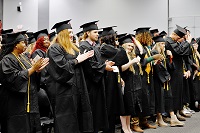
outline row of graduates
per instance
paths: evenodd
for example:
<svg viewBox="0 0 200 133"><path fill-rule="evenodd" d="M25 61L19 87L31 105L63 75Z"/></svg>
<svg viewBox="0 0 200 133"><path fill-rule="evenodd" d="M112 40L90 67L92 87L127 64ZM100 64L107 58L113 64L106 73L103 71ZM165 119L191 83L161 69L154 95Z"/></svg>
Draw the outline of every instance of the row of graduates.
<svg viewBox="0 0 200 133"><path fill-rule="evenodd" d="M177 40L183 38L186 34L183 28L178 26L172 34L177 38L169 37L165 40L160 36L154 38L156 43L152 51L151 50L153 41L148 28L137 28L135 38L131 35L125 34L118 38L119 46L116 42L116 34L112 27L103 28L100 41L101 45L97 44L98 38L98 28L96 21L87 23L82 25L83 31L83 41L80 42L79 47L72 43L73 37L73 31L69 20L54 24L52 29L56 29L57 36L54 39L51 46L47 36L48 32L44 30L34 33L34 38L30 37L29 40L36 38L37 42L30 53L25 53L25 38L22 32L7 34L4 36L5 42L2 47L1 56L1 100L2 114L1 118L3 127L2 132L21 132L41 132L37 92L41 87L45 88L52 105L54 120L54 129L56 133L68 132L72 133L81 132L95 132L102 131L111 133L115 131L115 124L116 116L120 116L122 125L122 131L127 133L132 132L130 128L130 119L132 115L133 130L142 132L139 126L150 128L157 128L147 123L147 117L157 112L158 118L158 124L162 126L166 125L162 119L161 113L166 112L170 112L171 120L171 126L182 126L185 124L180 122L174 114L174 111L181 110L182 106L181 100L182 100L181 94L183 82L176 81L183 79L183 66L179 61L175 62L176 56L190 55L192 50L189 36L187 41L180 43ZM38 60L34 59L37 55L41 56ZM179 75L181 79L175 78ZM178 84L180 87L173 84Z"/></svg>

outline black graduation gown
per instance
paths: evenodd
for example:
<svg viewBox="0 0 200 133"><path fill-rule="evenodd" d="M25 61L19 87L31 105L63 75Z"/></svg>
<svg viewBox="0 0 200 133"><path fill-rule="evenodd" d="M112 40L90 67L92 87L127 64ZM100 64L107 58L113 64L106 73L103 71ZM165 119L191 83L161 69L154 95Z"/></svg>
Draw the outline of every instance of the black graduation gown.
<svg viewBox="0 0 200 133"><path fill-rule="evenodd" d="M40 81L40 88L46 89L46 75L47 71L45 67L40 73L40 78L41 76ZM36 49L31 55L32 60L33 59L38 55L43 58L46 58L46 52L44 52L44 51L40 49Z"/></svg>
<svg viewBox="0 0 200 133"><path fill-rule="evenodd" d="M143 53L144 54L139 56L142 57L140 62L141 62L143 72L142 81L142 114L140 115L145 116L149 116L154 114L155 112L155 96L154 87L153 72L153 68L151 64L151 69L149 73L149 75L145 70L146 68L148 63L146 58L145 55L147 55L147 57L150 57L151 55L152 54L147 51L148 48L146 47L144 47Z"/></svg>
<svg viewBox="0 0 200 133"><path fill-rule="evenodd" d="M126 115L137 116L142 112L142 75L140 75L139 71L139 67L135 62L133 65L135 72L136 73L134 73L128 69L122 73L122 77L125 83L124 94L124 99L125 109Z"/></svg>
<svg viewBox="0 0 200 133"><path fill-rule="evenodd" d="M197 54L196 56L194 52L192 57L191 55L191 63L192 67L191 65L192 71L191 75L192 81L192 87L190 89L191 102L191 106L194 110L194 102L196 101L200 101L200 88L199 90L200 82L200 75L199 73L195 74L194 74L196 70L199 72L200 72L200 69L196 67L199 67L196 60L198 60L198 62L200 62L199 57L198 59ZM197 66L195 66L194 67L193 63L196 64Z"/></svg>
<svg viewBox="0 0 200 133"><path fill-rule="evenodd" d="M106 99L109 122L109 133L114 133L115 129L116 114L117 116L125 114L123 97L122 91L121 80L120 72L111 72L107 71L104 76L105 80L105 85ZM121 72L121 67L122 65L127 63L128 62L128 58L127 57L126 52L123 47L115 48L114 46L107 44L102 44L100 48L101 56L102 60L105 61L107 60L115 62L115 66L117 66Z"/></svg>
<svg viewBox="0 0 200 133"><path fill-rule="evenodd" d="M177 43L172 40L172 38L168 37L166 37L166 39L165 46L166 50L170 50L172 52L174 65L175 65L175 70L169 70L170 76L171 74L171 79L170 81L172 90L173 100L173 109L176 110L181 110L183 106L183 72L183 56L190 55L192 51L191 52L190 44L186 41L180 44Z"/></svg>
<svg viewBox="0 0 200 133"><path fill-rule="evenodd" d="M174 65L173 63L174 62L170 63L169 58L167 58L160 63L153 66L155 68L153 70L154 80L155 85L154 83L155 94L156 112L159 113L169 112L173 111L173 102L171 88L169 80L170 80L170 75L168 71L168 69L173 69ZM158 52L157 50L153 50L151 51L152 55L158 54Z"/></svg>
<svg viewBox="0 0 200 133"><path fill-rule="evenodd" d="M55 124L55 133L70 133L89 132L93 132L93 122L91 108L85 80L82 69L80 64L75 65L75 58L78 56L69 54L58 44L52 44L49 49L47 53L47 57L49 58L49 64L47 67L47 93L49 94L50 98L54 100L55 105L53 105L54 110L55 114L54 118Z"/></svg>
<svg viewBox="0 0 200 133"><path fill-rule="evenodd" d="M27 94L29 78L28 75L28 68L32 67L25 61L29 61L29 59L24 56L25 60L21 58L20 59L26 68L25 70L14 55L10 53L10 54L6 55L1 61L1 67L4 79L2 83L3 87L4 90L5 88L7 99L7 107L6 111L7 119L7 129L8 133L33 133L29 130L33 130L33 125L29 125L34 123L36 127L36 132L41 130L40 123L39 113L38 98L37 94L38 88L38 83L36 82L38 78L36 73L32 74L30 77L30 108L30 113L27 113L27 104L28 94ZM33 121L31 115L38 116Z"/></svg>
<svg viewBox="0 0 200 133"><path fill-rule="evenodd" d="M83 41L80 43L80 47L79 47L82 54L85 50L89 51L90 50L94 50L94 56L88 59L82 63L85 76L86 83L88 88L89 95L92 108L92 110L94 121L94 131L96 132L102 129L103 130L109 129L108 128L108 118L106 104L105 87L104 78L105 68L105 64L106 63L102 62L100 53L98 48L94 47L95 46L90 45L88 41Z"/></svg>
<svg viewBox="0 0 200 133"><path fill-rule="evenodd" d="M187 78L183 77L183 104L186 105L188 103L190 103L190 87L192 90L191 86L192 88L191 84L192 86L192 76L190 76L190 77L186 79ZM183 59L183 64L185 71L190 71L192 73L191 65L189 63L189 59L190 61L189 56L184 56Z"/></svg>

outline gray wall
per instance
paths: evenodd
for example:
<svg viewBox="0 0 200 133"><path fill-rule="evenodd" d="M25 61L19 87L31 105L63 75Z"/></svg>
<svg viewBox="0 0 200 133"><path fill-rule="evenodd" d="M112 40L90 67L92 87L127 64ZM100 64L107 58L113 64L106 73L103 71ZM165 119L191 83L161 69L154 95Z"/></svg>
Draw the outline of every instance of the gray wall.
<svg viewBox="0 0 200 133"><path fill-rule="evenodd" d="M192 36L196 37L200 37L200 10L199 6L200 4L200 0L170 0L169 8L170 12L169 16L170 18L169 24L169 29L170 33L172 32L175 27L176 23L177 24L183 27L187 26L187 28L191 31L192 35Z"/></svg>
<svg viewBox="0 0 200 133"><path fill-rule="evenodd" d="M47 29L49 28L49 0L38 0L38 30Z"/></svg>
<svg viewBox="0 0 200 133"><path fill-rule="evenodd" d="M24 29L30 28L30 31L35 31L39 29L48 28L50 29L56 22L61 21L68 19L72 19L71 23L74 31L74 33L80 31L79 26L84 23L89 21L96 20L100 20L98 24L99 27L102 27L115 25L119 26L114 29L120 33L127 32L132 33L135 28L145 26L150 26L153 28L157 28L161 31L162 30L168 30L168 9L167 5L168 1L169 1L169 17L171 18L169 22L169 31L171 32L175 28L175 24L179 24L181 26L188 26L191 31L192 31L194 36L200 36L200 16L200 10L199 6L200 4L200 0L8 0L3 0L3 19L4 23L3 24L4 28L16 28L17 25L22 24L24 27ZM20 1L22 2L23 11L18 13L16 9Z"/></svg>
<svg viewBox="0 0 200 133"><path fill-rule="evenodd" d="M80 31L79 26L84 23L93 20L100 20L98 24L99 27L102 27L115 25L119 26L114 29L120 33L127 32L132 33L135 28L143 26L150 26L153 28L158 28L162 30L167 30L167 0L55 0L50 0L50 27L55 23L67 19L72 19L71 23L75 33Z"/></svg>
<svg viewBox="0 0 200 133"><path fill-rule="evenodd" d="M17 29L17 25L23 25L23 28L24 30L29 29L29 31L37 31L38 29L38 0L4 0L3 3L3 25L4 29L12 28L16 30ZM22 12L18 12L17 9L18 4L19 6L19 2L23 3L22 4Z"/></svg>

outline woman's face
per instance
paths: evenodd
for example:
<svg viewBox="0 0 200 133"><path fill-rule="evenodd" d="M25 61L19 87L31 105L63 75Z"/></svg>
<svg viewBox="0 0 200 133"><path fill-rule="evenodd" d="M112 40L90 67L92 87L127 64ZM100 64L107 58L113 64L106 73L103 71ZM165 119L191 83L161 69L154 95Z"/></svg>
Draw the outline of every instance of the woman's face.
<svg viewBox="0 0 200 133"><path fill-rule="evenodd" d="M24 41L20 41L16 46L17 49L19 54L23 53L26 49L27 47Z"/></svg>
<svg viewBox="0 0 200 133"><path fill-rule="evenodd" d="M194 50L197 50L198 49L198 45L199 44L195 43L193 45Z"/></svg>
<svg viewBox="0 0 200 133"><path fill-rule="evenodd" d="M43 40L44 44L43 44L47 49L50 45L49 37L48 36L44 36L44 42Z"/></svg>
<svg viewBox="0 0 200 133"><path fill-rule="evenodd" d="M161 50L165 50L165 42L161 42L159 43L160 47Z"/></svg>
<svg viewBox="0 0 200 133"><path fill-rule="evenodd" d="M132 43L126 43L122 45L125 45L125 49L127 53L133 52L132 51L134 48L134 44Z"/></svg>
<svg viewBox="0 0 200 133"><path fill-rule="evenodd" d="M73 30L72 29L68 29L70 41L73 42Z"/></svg>

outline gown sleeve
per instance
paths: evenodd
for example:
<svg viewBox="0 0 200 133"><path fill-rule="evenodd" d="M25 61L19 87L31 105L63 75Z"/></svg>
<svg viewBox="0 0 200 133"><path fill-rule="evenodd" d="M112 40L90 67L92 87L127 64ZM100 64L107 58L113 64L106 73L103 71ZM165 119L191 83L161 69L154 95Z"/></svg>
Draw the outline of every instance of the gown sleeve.
<svg viewBox="0 0 200 133"><path fill-rule="evenodd" d="M84 53L85 49L86 50L88 51L93 49L94 51L94 56L86 60L82 63L84 72L88 75L85 76L88 76L91 80L95 82L99 82L103 76L104 75L105 67L106 67L105 63L102 62L100 58L101 57L100 53L97 48L94 48L88 47L83 44L81 44L79 48L80 48L80 52L83 53Z"/></svg>
<svg viewBox="0 0 200 133"><path fill-rule="evenodd" d="M4 75L8 86L10 87L8 87L11 91L22 92L20 93L25 93L27 92L28 80L29 78L28 73L28 69L25 70L20 67L18 62L12 58L4 57L6 58L3 58L1 62L2 71Z"/></svg>
<svg viewBox="0 0 200 133"><path fill-rule="evenodd" d="M49 65L47 66L47 70L48 72L56 81L65 83L69 83L70 79L72 79L72 78L74 74L75 59L68 59L66 58L66 54L67 54L62 47L57 45L59 44L53 44L49 49L47 53L47 57L49 58Z"/></svg>
<svg viewBox="0 0 200 133"><path fill-rule="evenodd" d="M173 55L190 55L192 51L190 45L187 41L185 41L181 43L174 42L171 38L167 38L166 41L166 49L171 51Z"/></svg>

